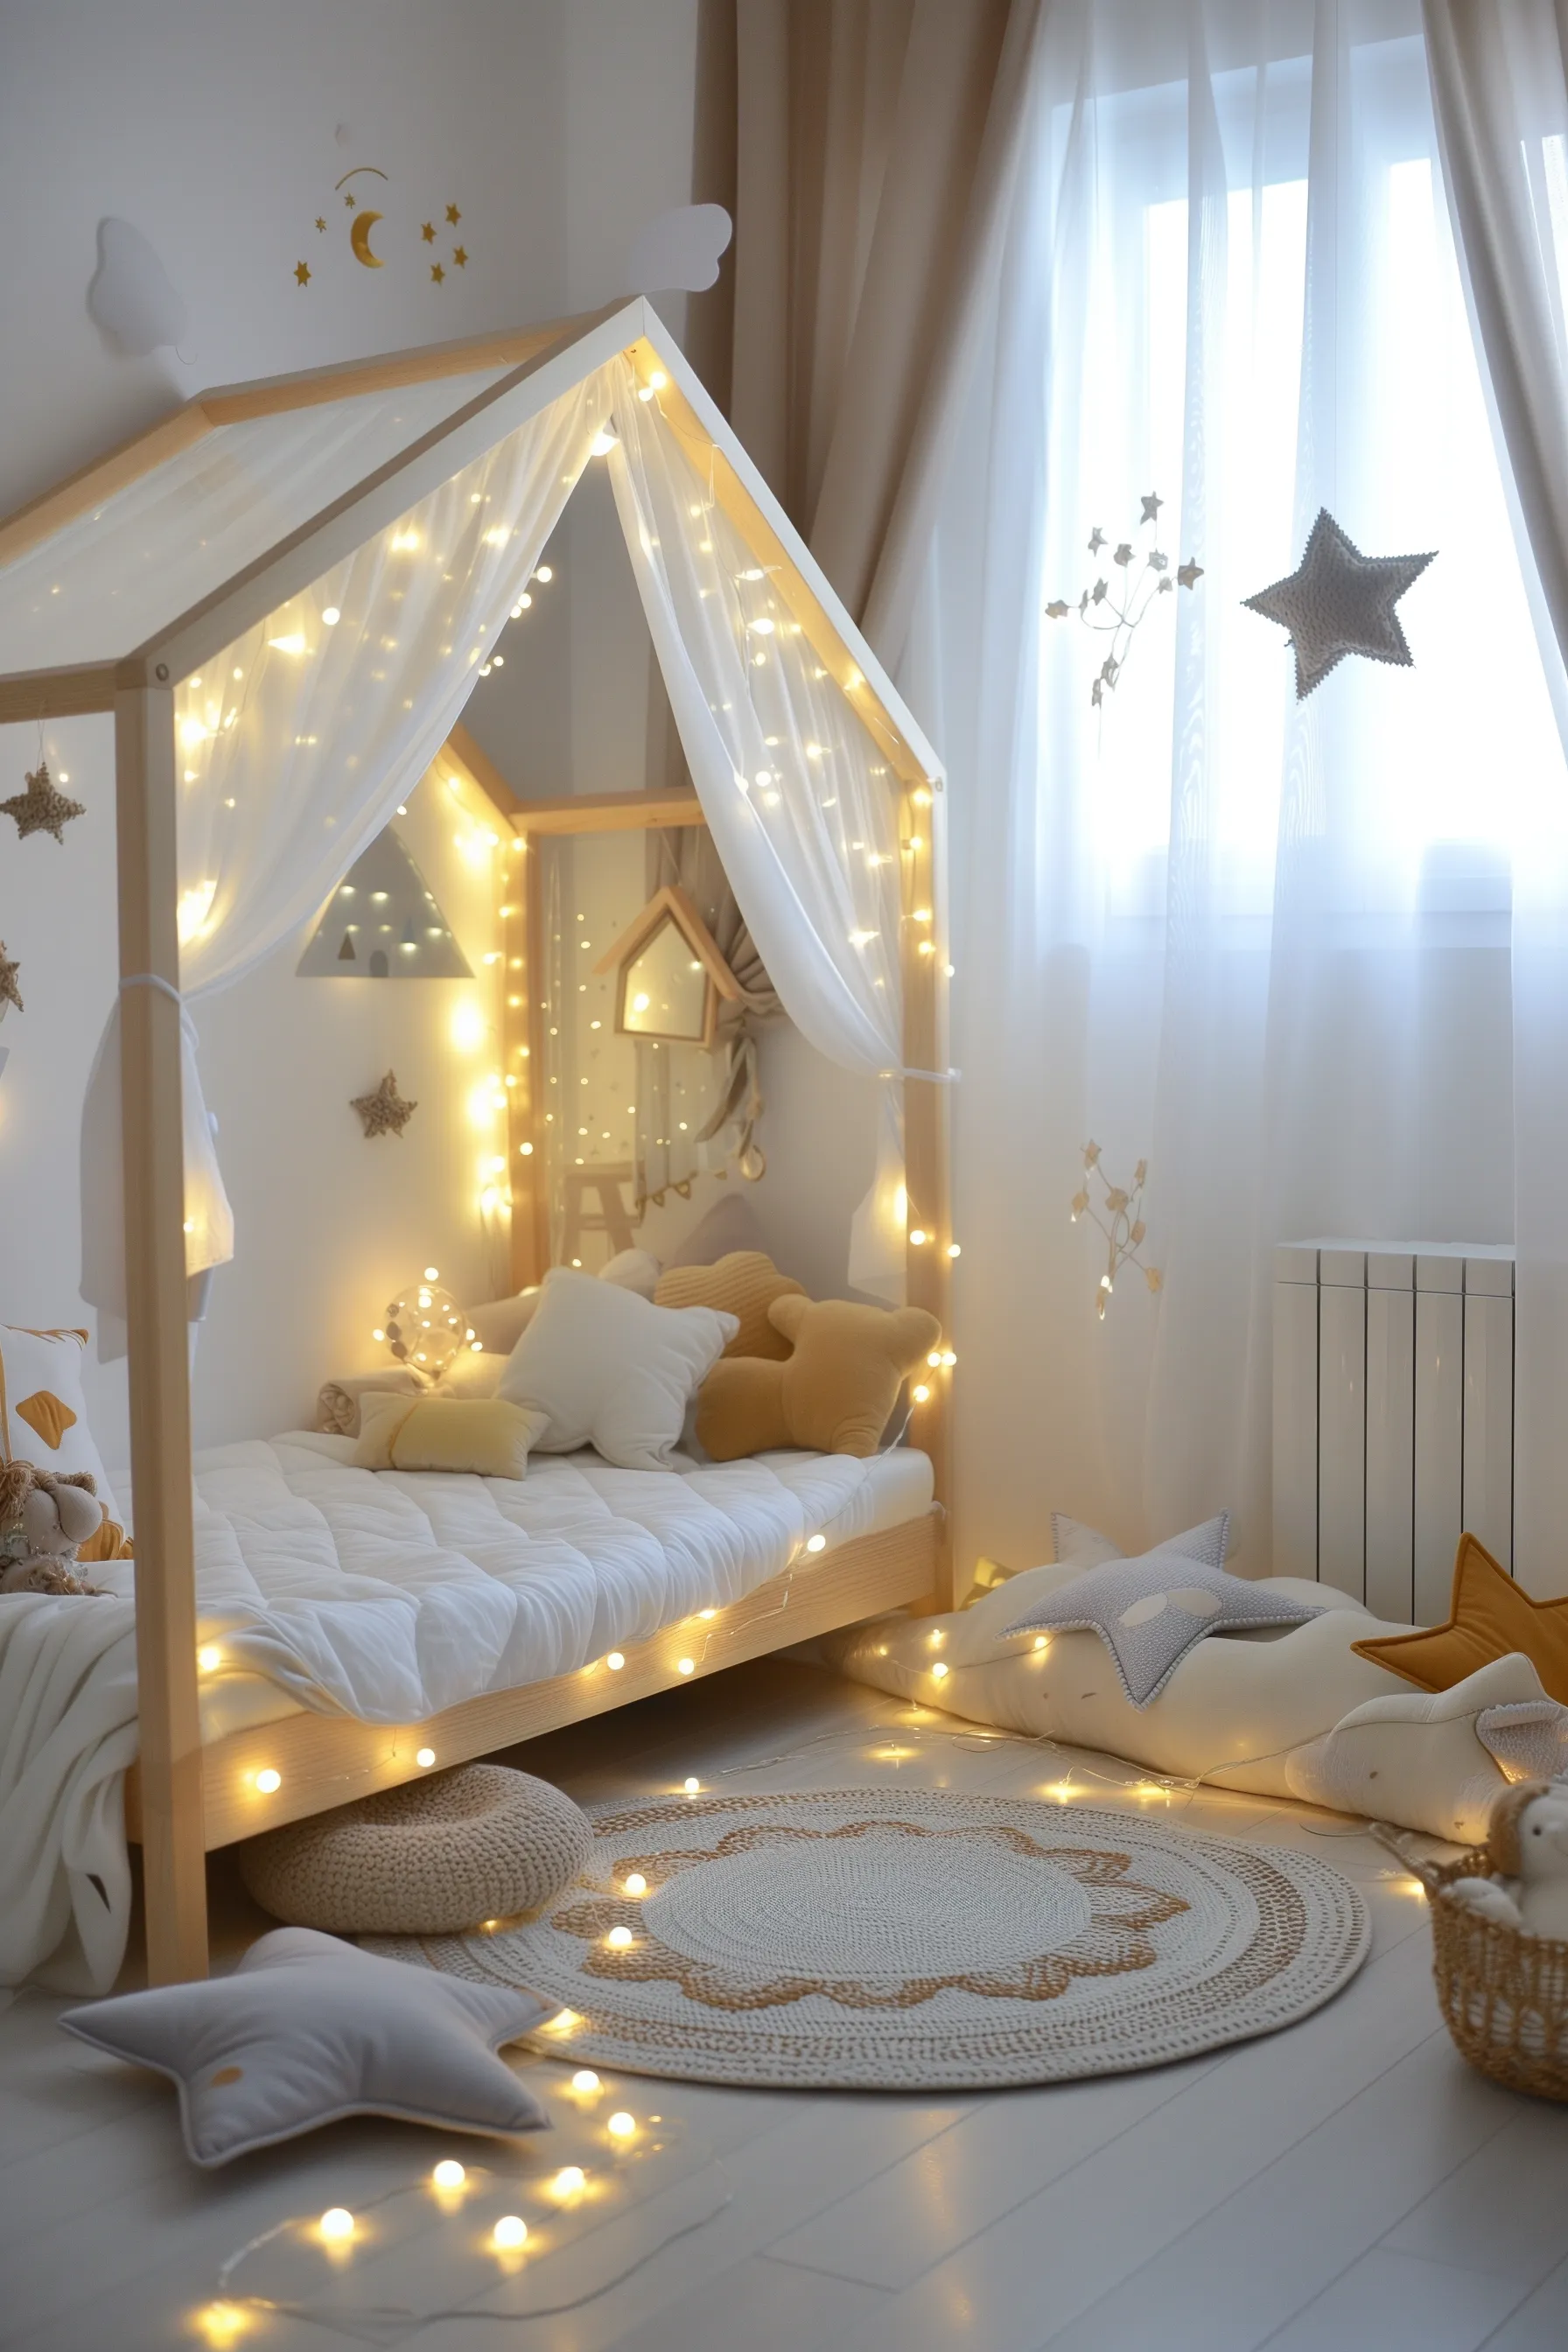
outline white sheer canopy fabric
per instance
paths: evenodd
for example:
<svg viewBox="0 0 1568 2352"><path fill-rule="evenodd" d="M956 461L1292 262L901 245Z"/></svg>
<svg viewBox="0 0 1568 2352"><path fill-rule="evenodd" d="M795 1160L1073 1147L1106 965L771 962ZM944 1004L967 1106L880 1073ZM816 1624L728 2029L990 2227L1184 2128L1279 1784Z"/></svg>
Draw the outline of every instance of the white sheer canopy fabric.
<svg viewBox="0 0 1568 2352"><path fill-rule="evenodd" d="M462 470L179 686L176 710L188 1273L196 1275L234 1255L233 1221L204 1103L190 1007L245 974L302 928L433 761L612 413L619 437L610 451L618 509L687 756L736 899L787 1012L820 1051L854 1070L896 1075L901 1055L897 788L866 729L677 445L673 432L624 357L608 362ZM83 1119L84 1294L100 1310L100 1352L122 1352L124 1293L117 1012L100 1046ZM143 493L137 530L179 534L189 485L181 486L163 520Z"/></svg>
<svg viewBox="0 0 1568 2352"><path fill-rule="evenodd" d="M873 740L738 531L658 415L657 402L641 402L629 363L613 362L618 446L609 453L610 480L684 753L726 874L774 986L798 1028L829 1059L872 1076L896 1072L902 1061L899 979L899 887L896 783Z"/></svg>
<svg viewBox="0 0 1568 2352"><path fill-rule="evenodd" d="M957 1208L970 1293L1009 1304L963 1334L959 1549L1026 1565L1056 1507L1137 1543L1232 1507L1248 1569L1264 1572L1269 1549L1271 1244L1310 1235L1506 1241L1511 1233L1510 894L1565 782L1495 465L1443 200L1416 0L1195 0L1155 13L1131 0L1073 0L1046 14L1030 63L1032 140L1016 189L986 385L970 420L980 468L956 467L936 548L942 698L957 823ZM1348 661L1298 707L1287 646L1241 600L1292 570L1321 505L1371 554L1438 551L1401 607L1415 670ZM1108 649L1075 610L1122 543L1204 567L1195 588L1158 592L1099 709L1089 690ZM1091 1140L1115 1185L1148 1160L1146 1258L1163 1274L1157 1296L1131 1267L1097 1318L1104 1244L1068 1216Z"/></svg>
<svg viewBox="0 0 1568 2352"><path fill-rule="evenodd" d="M608 386L593 377L523 425L188 678L176 692L181 971L185 1006L240 978L308 920L431 762L468 699L474 673L524 584L585 462L608 406ZM118 1007L90 1080L83 1129L84 1296L100 1309L100 1353L124 1351ZM188 1275L225 1263L235 1252L234 1223L203 1100L194 1024L183 1023Z"/></svg>
<svg viewBox="0 0 1568 2352"><path fill-rule="evenodd" d="M1483 356L1528 578L1536 591L1537 635L1565 743L1568 740L1568 18L1553 0L1426 0L1423 9L1433 99L1479 347ZM1561 1582L1562 1531L1568 1523L1568 1451L1561 1443L1561 1400L1568 1391L1568 1238L1563 1226L1559 1171L1568 1162L1568 810L1561 798L1539 824L1529 857L1515 864L1512 898L1512 940L1516 1292L1515 1551L1521 1574Z"/></svg>

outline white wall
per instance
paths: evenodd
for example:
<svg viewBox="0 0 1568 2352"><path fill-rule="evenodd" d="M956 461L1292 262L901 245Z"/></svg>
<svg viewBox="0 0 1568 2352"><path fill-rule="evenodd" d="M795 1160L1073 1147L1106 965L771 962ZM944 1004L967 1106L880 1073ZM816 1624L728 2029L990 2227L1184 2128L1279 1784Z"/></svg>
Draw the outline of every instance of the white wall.
<svg viewBox="0 0 1568 2352"><path fill-rule="evenodd" d="M0 6L0 205L25 227L0 282L0 332L13 362L0 377L0 511L6 511L203 387L563 313L616 294L640 221L689 195L696 0L279 0L247 12L179 0L5 0ZM293 975L303 937L202 1013L204 1071L239 1226L239 1258L218 1276L195 1381L197 1442L210 1443L300 1420L322 1374L374 1354L369 1335L393 1284L431 1261L471 1297L492 1287L477 1203L477 1132L466 1107L485 1054L454 1053L449 1024L465 984L300 982ZM0 824L0 936L21 961L26 1013L3 1024L11 1061L0 1080L0 1320L90 1323L79 1299L78 1136L81 1090L114 986L113 803L108 722L86 719L46 730L47 756L89 808L60 846ZM84 310L100 216L126 217L152 239L192 313L180 352L129 360L109 347ZM600 772L613 743L644 741L647 651L641 636L627 650L631 715L609 708L591 672L546 663L532 706L545 773ZM455 849L450 812L427 806L414 798L405 833L471 959L490 942L492 887ZM377 164L379 271L353 261L334 181L357 163ZM391 1064L420 1108L403 1139L365 1142L347 1105ZM593 582L599 543L590 517L555 612L605 644L615 632ZM112 1474L125 1464L123 1373L93 1369L89 1402ZM456 202L469 263L433 287L417 226ZM0 798L36 761L36 730L0 729Z"/></svg>

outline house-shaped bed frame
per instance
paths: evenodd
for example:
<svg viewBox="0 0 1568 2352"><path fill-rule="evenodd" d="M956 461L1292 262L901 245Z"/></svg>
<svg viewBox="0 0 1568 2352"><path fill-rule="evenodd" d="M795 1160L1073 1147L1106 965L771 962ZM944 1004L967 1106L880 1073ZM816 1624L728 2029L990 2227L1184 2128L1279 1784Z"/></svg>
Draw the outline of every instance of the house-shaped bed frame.
<svg viewBox="0 0 1568 2352"><path fill-rule="evenodd" d="M175 691L182 680L473 460L619 354L659 387L660 413L811 647L877 743L900 807L903 1063L905 1082L909 1297L948 1323L948 1185L941 977L915 909L940 903L939 763L831 587L652 309L639 299L587 317L207 393L0 524L0 567L29 552L226 425L484 370L500 371L481 393L362 479L345 455L341 495L153 635L87 662L0 676L0 722L114 714L120 973L144 982L121 991L124 1214L137 1601L140 1758L127 1790L128 1826L142 1845L150 1978L157 1983L206 1972L205 1851L416 1776L421 1748L445 1765L492 1751L704 1673L905 1603L947 1608L954 1601L942 1514L841 1545L793 1577L784 1610L775 1584L721 1612L694 1662L679 1626L630 1648L614 1674L601 1662L553 1681L488 1695L397 1730L312 1713L202 1745L198 1699L180 1045ZM450 772L486 794L520 841L524 875L538 863L527 845L544 833L702 821L691 793L583 796L564 804L520 802L459 727L441 755ZM524 984L519 1024L506 1038L512 1088L513 1267L521 1282L543 1270L544 1203L515 1147L538 1114L525 1080L539 1063L525 1050L539 991ZM935 1463L939 1497L948 1485L944 1376L934 1375L912 1433ZM514 967L537 940L526 889L515 890L506 951Z"/></svg>

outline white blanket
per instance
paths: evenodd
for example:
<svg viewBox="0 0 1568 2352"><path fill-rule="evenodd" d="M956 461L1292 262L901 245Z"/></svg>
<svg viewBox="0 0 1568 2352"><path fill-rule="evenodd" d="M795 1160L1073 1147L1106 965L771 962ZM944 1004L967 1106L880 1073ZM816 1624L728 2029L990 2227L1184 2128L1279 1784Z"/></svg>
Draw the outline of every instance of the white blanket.
<svg viewBox="0 0 1568 2352"><path fill-rule="evenodd" d="M356 1470L351 1440L301 1433L206 1451L195 1460L198 1639L220 1656L202 1685L205 1736L304 1707L407 1725L481 1694L553 1678L710 1607L722 1608L795 1565L810 1574L807 1539L822 1531L829 1547L924 1512L932 1491L929 1461L910 1450L868 1461L793 1453L659 1473L616 1470L590 1454L535 1460L524 1482ZM99 1563L93 1575L116 1599L0 1597L0 1984L41 1973L63 1990L106 1990L120 1966L130 1908L121 1781L136 1748L132 1563Z"/></svg>

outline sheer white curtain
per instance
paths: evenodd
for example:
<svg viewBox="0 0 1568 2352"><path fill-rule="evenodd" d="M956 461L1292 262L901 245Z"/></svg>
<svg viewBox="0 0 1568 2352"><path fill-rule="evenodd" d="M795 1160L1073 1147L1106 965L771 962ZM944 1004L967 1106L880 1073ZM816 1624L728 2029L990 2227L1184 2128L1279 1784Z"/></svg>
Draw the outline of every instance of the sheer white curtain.
<svg viewBox="0 0 1568 2352"><path fill-rule="evenodd" d="M540 414L185 680L176 694L181 968L185 1007L240 979L310 919L437 754L586 461L611 394L602 372ZM89 1086L83 1123L83 1293L100 1310L100 1353L124 1352L118 1007L107 1029ZM183 1066L188 1273L195 1275L234 1255L235 1227L202 1095L195 1025L186 1012Z"/></svg>
<svg viewBox="0 0 1568 2352"><path fill-rule="evenodd" d="M1193 0L1154 12L1132 0L1074 0L1047 14L1031 58L1030 143L1016 189L988 373L973 417L984 466L954 476L932 571L958 856L958 1225L965 1239L960 1381L960 1557L1039 1558L1057 1507L1136 1542L1232 1507L1246 1568L1268 1568L1271 1245L1310 1234L1468 1240L1511 1238L1510 883L1565 782L1490 441L1437 167L1417 0ZM1346 662L1300 707L1284 639L1241 600L1292 570L1321 505L1371 554L1438 551L1401 608L1415 668ZM1104 1244L1068 1212L1091 1140L1114 1186L1148 1162L1143 1258L1162 1273L1157 1293L1129 1267L1097 1317ZM1097 708L1091 690L1108 649L1075 610L1102 578L1113 597L1142 578L1150 605ZM1204 568L1195 587L1160 588L1189 556Z"/></svg>
<svg viewBox="0 0 1568 2352"><path fill-rule="evenodd" d="M1568 740L1568 20L1552 0L1424 0L1428 60L1450 199L1506 469L1515 492L1515 523L1535 598L1538 635L1564 740ZM1538 1590L1559 1591L1567 1581L1562 1533L1568 1521L1568 1450L1561 1442L1561 1401L1568 1390L1568 1255L1558 1172L1568 1161L1568 798L1560 797L1540 819L1529 858L1515 870L1512 909L1516 1295L1516 1572Z"/></svg>
<svg viewBox="0 0 1568 2352"><path fill-rule="evenodd" d="M858 1219L849 1259L852 1283L902 1297L902 1159L897 1083L902 1065L898 782L845 688L826 669L787 603L723 510L711 478L696 469L654 401L643 401L628 362L612 362L618 440L608 459L616 505L682 748L729 883L775 991L795 1024L831 1061L887 1081L877 1181Z"/></svg>

